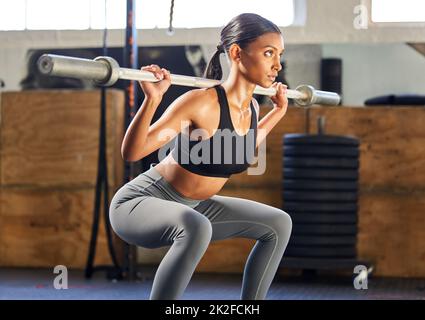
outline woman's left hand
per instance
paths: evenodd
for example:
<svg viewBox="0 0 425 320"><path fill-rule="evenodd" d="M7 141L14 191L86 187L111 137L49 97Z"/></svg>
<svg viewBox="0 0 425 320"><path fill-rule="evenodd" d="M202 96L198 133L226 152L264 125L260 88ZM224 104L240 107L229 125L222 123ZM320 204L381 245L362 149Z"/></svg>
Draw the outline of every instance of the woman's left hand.
<svg viewBox="0 0 425 320"><path fill-rule="evenodd" d="M279 109L280 110L285 114L288 106L288 99L286 95L287 91L287 86L283 84L280 82L274 82L271 87L274 87L276 90L276 95L270 97L274 104L275 104L275 108Z"/></svg>

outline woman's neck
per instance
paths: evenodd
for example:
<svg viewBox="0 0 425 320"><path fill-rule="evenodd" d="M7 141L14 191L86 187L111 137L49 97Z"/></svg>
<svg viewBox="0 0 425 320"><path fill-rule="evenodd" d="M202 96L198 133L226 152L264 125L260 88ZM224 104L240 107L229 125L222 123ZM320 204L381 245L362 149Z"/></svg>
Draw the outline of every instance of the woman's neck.
<svg viewBox="0 0 425 320"><path fill-rule="evenodd" d="M249 82L238 73L232 70L229 75L227 79L220 85L225 89L227 98L230 104L238 106L242 112L249 108L250 103L252 99L253 93L256 85L250 82Z"/></svg>

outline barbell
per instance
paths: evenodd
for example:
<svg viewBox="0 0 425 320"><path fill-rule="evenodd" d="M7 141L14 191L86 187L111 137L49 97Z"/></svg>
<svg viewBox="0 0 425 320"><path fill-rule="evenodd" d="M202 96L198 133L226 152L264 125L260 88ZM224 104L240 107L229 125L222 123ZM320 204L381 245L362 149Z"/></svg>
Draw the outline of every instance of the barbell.
<svg viewBox="0 0 425 320"><path fill-rule="evenodd" d="M158 82L159 81L151 72L120 67L117 61L111 57L103 56L98 57L93 60L73 57L49 54L44 54L37 61L39 71L45 75L85 79L93 80L97 85L110 86L120 79L128 80ZM309 85L300 85L295 90L287 89L287 97L293 99L299 106L308 106L313 104L330 105L338 105L340 102L340 97L337 93L318 90ZM193 87L206 88L219 84L222 81L197 77L173 74L170 74L171 84ZM257 85L253 94L272 96L276 95L276 88L265 88Z"/></svg>

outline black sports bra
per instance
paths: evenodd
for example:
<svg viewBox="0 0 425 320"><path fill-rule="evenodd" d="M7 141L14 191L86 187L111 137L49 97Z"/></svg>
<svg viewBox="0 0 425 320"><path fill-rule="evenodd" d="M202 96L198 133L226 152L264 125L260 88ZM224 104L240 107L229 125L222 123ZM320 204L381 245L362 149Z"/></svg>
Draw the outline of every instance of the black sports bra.
<svg viewBox="0 0 425 320"><path fill-rule="evenodd" d="M240 136L235 130L232 123L230 113L228 102L224 88L220 85L213 86L217 92L220 108L220 120L218 128L212 137L205 140L198 140L202 136L196 134L196 130L193 130L190 136L182 132L176 137L174 149L171 151L173 159L184 168L191 172L205 176L220 177L229 177L233 174L244 172L254 162L257 133L257 118L255 110L251 101L250 105L251 111L251 125L246 135ZM196 140L193 139L194 135Z"/></svg>

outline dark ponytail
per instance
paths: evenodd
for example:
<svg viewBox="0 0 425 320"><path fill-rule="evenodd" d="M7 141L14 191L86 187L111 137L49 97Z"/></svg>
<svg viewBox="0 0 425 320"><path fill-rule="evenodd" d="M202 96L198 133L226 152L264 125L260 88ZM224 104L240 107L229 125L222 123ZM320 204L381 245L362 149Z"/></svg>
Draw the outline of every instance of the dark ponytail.
<svg viewBox="0 0 425 320"><path fill-rule="evenodd" d="M243 49L247 47L247 45L263 34L272 32L281 34L280 29L272 22L254 13L243 13L233 18L221 31L221 44L218 45L216 51L210 60L205 71L204 77L210 79L221 80L223 74L220 62L220 54L228 51L231 45L235 43L239 45Z"/></svg>
<svg viewBox="0 0 425 320"><path fill-rule="evenodd" d="M218 45L216 51L210 60L208 64L205 72L204 77L210 79L221 80L223 74L222 69L220 62L220 54L225 52L221 45Z"/></svg>

